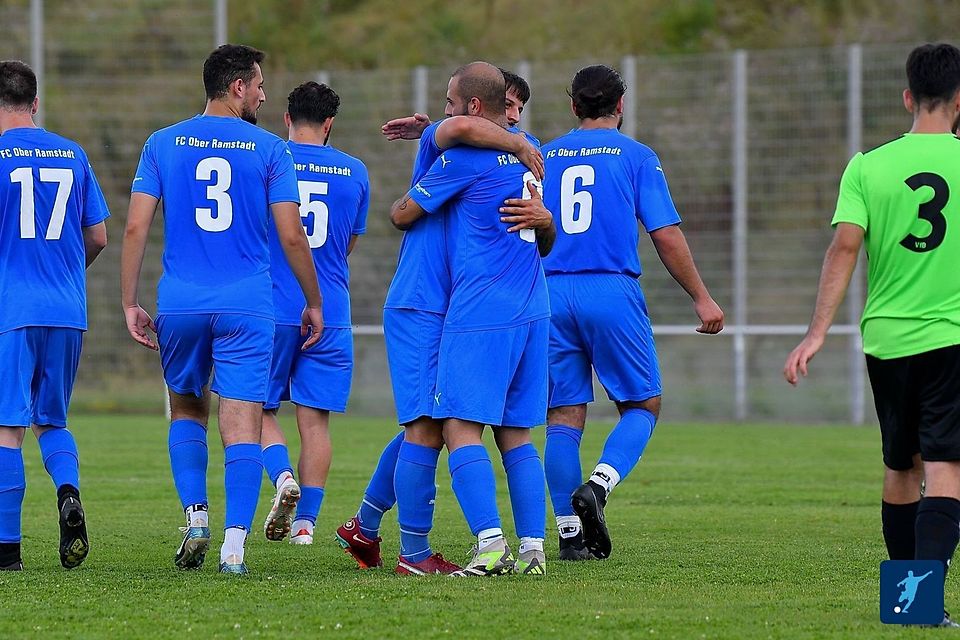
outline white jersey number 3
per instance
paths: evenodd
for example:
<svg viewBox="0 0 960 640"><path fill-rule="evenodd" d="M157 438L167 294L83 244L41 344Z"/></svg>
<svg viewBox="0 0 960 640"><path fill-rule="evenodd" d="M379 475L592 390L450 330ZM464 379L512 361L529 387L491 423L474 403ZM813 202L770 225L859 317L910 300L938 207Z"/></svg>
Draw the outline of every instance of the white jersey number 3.
<svg viewBox="0 0 960 640"><path fill-rule="evenodd" d="M39 168L39 177L41 182L58 184L50 220L45 236L45 240L59 240L63 229L68 201L74 181L74 175L72 169L54 168ZM11 183L19 183L21 188L20 197L20 238L25 239L36 239L35 195L34 191L35 187L33 173L31 167L22 167L12 171L9 176Z"/></svg>
<svg viewBox="0 0 960 640"><path fill-rule="evenodd" d="M231 226L233 216L232 201L227 191L231 185L232 179L232 167L226 159L218 157L207 157L198 163L196 169L196 180L206 182L216 179L206 187L206 198L217 203L216 213L211 207L196 207L195 212L196 222L201 229L210 232L221 232L226 230Z"/></svg>
<svg viewBox="0 0 960 640"><path fill-rule="evenodd" d="M595 182L595 172L593 167L589 165L577 165L566 168L561 177L560 207L561 223L564 232L571 235L582 233L588 230L592 221L592 194L586 190L577 191L577 181L580 180L582 187L592 186Z"/></svg>
<svg viewBox="0 0 960 640"><path fill-rule="evenodd" d="M310 199L314 196L324 196L328 194L329 183L312 181L298 181L300 201L300 214L311 250L321 247L326 243L328 235L329 211L328 206L323 201ZM313 214L313 221L312 230L307 227L307 217Z"/></svg>

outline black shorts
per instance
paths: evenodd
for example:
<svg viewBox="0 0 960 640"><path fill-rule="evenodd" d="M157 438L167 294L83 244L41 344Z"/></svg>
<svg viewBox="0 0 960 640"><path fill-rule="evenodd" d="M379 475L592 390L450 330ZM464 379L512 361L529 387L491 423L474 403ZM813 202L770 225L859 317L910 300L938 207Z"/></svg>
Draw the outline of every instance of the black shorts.
<svg viewBox="0 0 960 640"><path fill-rule="evenodd" d="M913 456L919 452L923 461L960 461L960 344L909 356L884 360L868 355L866 361L882 435L883 461L892 470L907 470L913 468Z"/></svg>

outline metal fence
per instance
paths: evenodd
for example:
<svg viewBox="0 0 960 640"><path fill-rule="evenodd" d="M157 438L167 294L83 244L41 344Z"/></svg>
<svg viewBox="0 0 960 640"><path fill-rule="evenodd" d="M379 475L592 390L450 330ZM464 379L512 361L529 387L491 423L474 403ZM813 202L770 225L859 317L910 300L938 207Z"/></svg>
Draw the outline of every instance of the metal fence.
<svg viewBox="0 0 960 640"><path fill-rule="evenodd" d="M649 241L642 239L643 284L654 321L664 377L666 419L833 421L872 421L856 327L863 296L862 272L856 276L845 314L800 390L790 389L779 375L784 356L799 338L812 309L821 257L830 237L829 225L841 172L851 154L896 136L911 124L900 103L908 45L855 46L656 57L626 56L618 60L569 60L527 63L494 58L529 79L534 94L524 113L524 127L546 142L575 126L565 91L575 70L587 63L605 62L620 69L629 85L623 130L650 145L660 154L693 251L707 284L726 311L729 325L720 337L699 337L690 301L661 266ZM163 389L157 357L128 340L119 307L118 260L129 186L143 141L154 130L199 112L204 105L199 69L212 46L226 38L226 1L150 0L6 0L0 7L0 58L20 58L33 63L41 77L44 126L78 140L87 150L111 205L110 246L89 272L90 325L73 406L88 410L162 410ZM296 73L271 69L268 56L265 72L268 100L261 112L261 125L281 135L286 91L308 78L329 82L343 98L331 143L367 162L371 178L372 202L368 232L351 258L354 319L358 326L352 413L391 415L392 404L379 325L382 301L394 269L399 237L386 220L388 206L408 185L414 143L384 141L378 130L384 120L416 110L440 117L449 68L349 71L311 69ZM142 299L150 308L160 268L161 235L158 224L144 270ZM608 403L598 402L594 415L611 415Z"/></svg>

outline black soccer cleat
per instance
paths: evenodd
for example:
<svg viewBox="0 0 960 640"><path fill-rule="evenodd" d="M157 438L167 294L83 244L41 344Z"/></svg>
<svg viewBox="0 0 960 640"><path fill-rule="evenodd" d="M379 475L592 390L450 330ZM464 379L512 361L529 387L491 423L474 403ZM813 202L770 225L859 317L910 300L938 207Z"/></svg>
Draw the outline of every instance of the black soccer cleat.
<svg viewBox="0 0 960 640"><path fill-rule="evenodd" d="M77 492L67 491L60 496L60 510L59 514L60 540L59 548L61 565L67 569L77 568L85 559L89 551L89 543L85 523L85 515Z"/></svg>
<svg viewBox="0 0 960 640"><path fill-rule="evenodd" d="M559 559L565 561L579 561L596 559L585 544L582 531L579 531L575 536L565 538L560 535L559 542Z"/></svg>
<svg viewBox="0 0 960 640"><path fill-rule="evenodd" d="M0 571L23 571L23 566L20 553L20 542L15 543L0 543Z"/></svg>
<svg viewBox="0 0 960 640"><path fill-rule="evenodd" d="M571 503L574 510L581 520L583 535L583 539L587 549L598 559L604 559L610 556L612 545L605 521L604 514L605 499L602 495L603 489L588 481L576 489L572 495Z"/></svg>

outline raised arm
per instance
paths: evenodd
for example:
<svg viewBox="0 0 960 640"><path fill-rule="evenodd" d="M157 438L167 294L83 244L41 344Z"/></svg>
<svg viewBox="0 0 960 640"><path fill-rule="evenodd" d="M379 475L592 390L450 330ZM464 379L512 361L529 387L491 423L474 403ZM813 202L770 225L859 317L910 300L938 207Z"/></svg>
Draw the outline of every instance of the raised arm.
<svg viewBox="0 0 960 640"><path fill-rule="evenodd" d="M397 139L410 140L419 139L424 131L431 123L430 119L426 114L415 113L411 116L394 119L387 122L381 128L382 134L389 140L399 140Z"/></svg>
<svg viewBox="0 0 960 640"><path fill-rule="evenodd" d="M305 336L310 332L309 338L304 343L302 350L308 349L320 339L323 329L322 300L312 255L301 220L298 204L292 202L277 202L270 206L280 242L287 260L306 299L306 305L301 320L301 335Z"/></svg>
<svg viewBox="0 0 960 640"><path fill-rule="evenodd" d="M107 244L107 235L105 222L100 222L83 228L82 233L85 251L85 265L87 268L95 261Z"/></svg>
<svg viewBox="0 0 960 640"><path fill-rule="evenodd" d="M453 116L442 121L435 131L435 142L440 149L448 149L459 144L476 147L501 150L515 155L533 174L536 180L541 181L544 175L544 161L540 150L535 146L521 133L511 133L496 123L479 116Z"/></svg>
<svg viewBox="0 0 960 640"><path fill-rule="evenodd" d="M820 278L814 313L806 334L802 341L788 356L784 368L784 376L790 384L796 385L800 375L806 376L808 372L807 366L822 346L828 330L843 299L853 273L864 238L864 229L858 225L850 223L838 223L836 227L833 239L825 255Z"/></svg>
<svg viewBox="0 0 960 640"><path fill-rule="evenodd" d="M127 329L133 339L143 346L153 350L158 350L158 346L145 330L149 328L155 333L156 329L151 317L140 307L138 299L138 287L149 230L155 216L158 198L144 193L134 192L131 196L121 252L121 296ZM91 260L88 253L88 265Z"/></svg>
<svg viewBox="0 0 960 640"><path fill-rule="evenodd" d="M688 245L679 225L671 225L654 230L650 235L661 261L673 277L693 300L695 310L701 322L696 332L710 334L718 333L723 329L724 321L723 311L711 297L699 274Z"/></svg>

